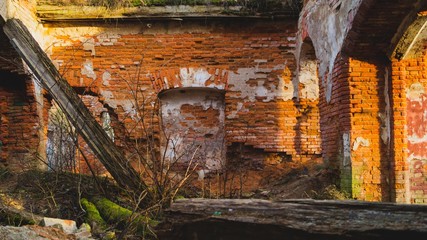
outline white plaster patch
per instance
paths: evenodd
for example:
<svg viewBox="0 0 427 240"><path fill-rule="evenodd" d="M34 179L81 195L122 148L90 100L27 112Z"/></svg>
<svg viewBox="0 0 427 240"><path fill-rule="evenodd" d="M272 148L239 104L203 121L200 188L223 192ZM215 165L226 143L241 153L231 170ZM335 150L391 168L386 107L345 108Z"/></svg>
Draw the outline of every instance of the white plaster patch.
<svg viewBox="0 0 427 240"><path fill-rule="evenodd" d="M266 87L264 83L267 78L269 72L280 69L285 69L285 65L278 65L273 68L241 68L237 70L237 73L233 72L230 72L228 82L230 91L235 91L240 93L240 99L246 99L251 102L255 102L256 97L265 97L262 102L268 102L276 99L280 99L285 101L290 100L294 97L294 89L292 81L286 84L282 77L278 77L278 86L275 86L275 84L271 83ZM246 82L250 80L258 80L255 86L252 86Z"/></svg>
<svg viewBox="0 0 427 240"><path fill-rule="evenodd" d="M304 98L312 100L317 100L319 97L319 79L317 75L317 62L314 60L307 60L301 56L300 69L298 75L298 81L304 85L303 89L301 91L301 97Z"/></svg>
<svg viewBox="0 0 427 240"><path fill-rule="evenodd" d="M409 155L407 159L407 162L410 162L414 160L418 160L425 161L427 162L427 158L424 156L420 156L416 155L413 153Z"/></svg>
<svg viewBox="0 0 427 240"><path fill-rule="evenodd" d="M212 75L206 70L201 68L197 69L191 68L181 68L180 71L180 76L181 82L183 87L209 87L213 85L214 84L210 84L210 86L205 86L206 82L210 79Z"/></svg>
<svg viewBox="0 0 427 240"><path fill-rule="evenodd" d="M95 56L96 55L95 48L95 40L92 38L88 38L82 41L83 45L83 50L87 51L91 51L91 56Z"/></svg>
<svg viewBox="0 0 427 240"><path fill-rule="evenodd" d="M106 71L105 71L102 76L102 84L105 86L110 86L109 81L111 80L111 76L110 72Z"/></svg>
<svg viewBox="0 0 427 240"><path fill-rule="evenodd" d="M427 134L423 136L421 136L421 137L416 134L414 134L409 136L408 137L408 142L410 142L412 144L427 143Z"/></svg>
<svg viewBox="0 0 427 240"><path fill-rule="evenodd" d="M81 74L93 79L94 81L96 78L96 73L94 71L93 66L93 62L91 60L87 59L86 60L83 64L81 71Z"/></svg>
<svg viewBox="0 0 427 240"><path fill-rule="evenodd" d="M417 101L421 102L422 101L422 97L425 93L425 91L424 86L420 83L413 83L410 87L406 89L406 97L412 101Z"/></svg>
<svg viewBox="0 0 427 240"><path fill-rule="evenodd" d="M126 115L130 116L134 121L137 117L135 107L133 103L130 99L116 99L111 91L101 89L100 91L100 95L104 98L104 102L110 106L111 108L116 109L120 106L122 107Z"/></svg>
<svg viewBox="0 0 427 240"><path fill-rule="evenodd" d="M371 146L370 145L370 141L369 140L362 137L357 137L354 142L352 150L355 151L357 151L358 150L360 146L367 147Z"/></svg>
<svg viewBox="0 0 427 240"><path fill-rule="evenodd" d="M63 65L64 61L65 60L52 60L52 62L56 69L58 69Z"/></svg>
<svg viewBox="0 0 427 240"><path fill-rule="evenodd" d="M240 112L246 112L250 111L247 109L243 109L244 104L242 102L238 102L237 105L236 111L231 111L231 113L227 115L227 119L232 119L237 117L237 113Z"/></svg>
<svg viewBox="0 0 427 240"><path fill-rule="evenodd" d="M350 134L348 133L344 133L342 137L343 141L343 167L345 167L350 166L351 160L351 156L350 139Z"/></svg>
<svg viewBox="0 0 427 240"><path fill-rule="evenodd" d="M345 38L352 25L354 17L362 1L363 0L342 1L339 9L333 9L330 5L328 0L319 0L317 1L308 1L303 10L300 16L306 16L299 19L299 28L307 31L312 41L316 53L316 57L319 61L319 74L322 78L322 83L325 88L325 96L328 103L330 102L332 89L332 75L335 61L342 47ZM301 33L304 31L300 31L298 36L297 45L296 58L300 60L300 52L303 41Z"/></svg>

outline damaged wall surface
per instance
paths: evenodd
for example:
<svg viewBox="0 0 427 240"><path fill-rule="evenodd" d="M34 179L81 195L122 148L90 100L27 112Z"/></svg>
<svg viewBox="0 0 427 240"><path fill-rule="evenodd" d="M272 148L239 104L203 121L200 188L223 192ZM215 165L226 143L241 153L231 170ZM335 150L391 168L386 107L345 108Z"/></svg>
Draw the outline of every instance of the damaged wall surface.
<svg viewBox="0 0 427 240"><path fill-rule="evenodd" d="M303 88L312 89L299 96L295 88L295 62L294 58L296 23L292 21L255 21L249 26L238 20L231 22L215 21L211 20L206 24L200 24L195 21L187 21L178 25L172 22L155 22L137 27L125 25L119 27L102 24L98 27L82 27L75 31L75 27L60 26L49 29L57 37L52 52L52 59L75 89L85 89L100 97L99 101L116 117L122 128L115 131L126 131L132 139L144 138L140 123L143 115L153 117L151 124L159 124L159 119L155 113L157 93L166 90L192 88L210 88L224 91L224 106L212 108L222 110L214 115L224 119L218 121L216 116L208 121L216 121L225 128L221 132L207 133L222 139L220 145L230 146L234 143L238 143L268 152L282 152L297 160L307 160L318 157L320 151L317 81L306 82ZM212 118L204 115L208 108L196 109L205 97L204 91L191 91L192 96L179 99L168 97L181 104L181 112L189 110L196 119ZM185 125L194 125L192 117L179 116L181 124L187 118ZM223 150L218 150L210 159L224 158ZM172 106L170 100L161 99L161 108ZM175 117L167 116L163 111L164 124ZM140 105L145 105L144 113L140 112ZM100 35L90 35L101 30ZM188 105L193 108L182 109ZM157 130L152 134L159 134Z"/></svg>
<svg viewBox="0 0 427 240"><path fill-rule="evenodd" d="M325 161L338 168L340 173L341 188L351 192L354 198L378 201L392 201L412 203L425 203L426 187L425 181L426 171L422 159L426 152L424 142L423 117L425 109L423 105L423 91L426 76L424 70L425 54L424 49L426 45L423 27L425 20L422 16L427 7L425 1L390 2L386 1L348 1L331 0L327 1L308 1L301 13L298 44L300 49L308 41L313 44L319 64L320 88L320 121L322 141L322 155ZM406 54L407 59L401 60L403 51L416 54ZM298 58L300 62L305 62L302 50ZM394 55L389 53L395 49Z"/></svg>
<svg viewBox="0 0 427 240"><path fill-rule="evenodd" d="M427 2L420 0L397 1L343 0L304 1L299 20L293 17L276 19L243 17L193 18L138 19L138 24L130 20L112 22L87 19L48 21L42 27L28 19L28 23L49 54L56 67L78 93L90 111L114 140L115 144L125 150L127 157L136 163L139 149L131 147L133 143L163 145L156 153L166 152L170 159L185 152L195 152L184 148L170 149L165 144L168 139L201 149L198 156L199 169L216 170L239 157L237 166L261 169L272 153L280 157L280 161L311 162L321 158L326 168L337 174L341 189L351 193L352 198L373 201L393 201L407 203L427 203L427 196L427 109L427 64L426 21ZM19 88L10 88L10 80L0 81L1 155L6 162L14 162L12 137L10 129L18 128L29 129L22 137L30 148L41 150L37 143L43 140L42 134L50 105L45 97L43 107L36 107L35 100L41 96L30 80L22 77ZM9 74L14 69L7 69L8 64L1 64L1 79L21 78L21 74ZM83 141L78 142L95 165L96 161ZM2 15L15 16L13 12L0 5ZM36 117L21 120L22 112ZM82 160L79 171L88 172ZM15 99L25 99L24 103L15 105ZM192 156L181 162L183 167ZM98 173L106 173L100 165ZM14 57L1 53L8 60ZM11 118L20 119L16 123Z"/></svg>

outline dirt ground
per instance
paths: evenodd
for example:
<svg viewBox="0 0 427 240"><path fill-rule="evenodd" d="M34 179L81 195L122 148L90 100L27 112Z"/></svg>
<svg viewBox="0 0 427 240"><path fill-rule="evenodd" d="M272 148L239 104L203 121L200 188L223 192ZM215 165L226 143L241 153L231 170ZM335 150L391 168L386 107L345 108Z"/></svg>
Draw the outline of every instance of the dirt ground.
<svg viewBox="0 0 427 240"><path fill-rule="evenodd" d="M194 173L187 184L177 194L177 198L257 198L275 200L308 198L327 199L344 199L346 195L338 191L334 184L334 175L327 169L323 168L321 164L297 164L290 162L278 164L267 164L261 169L240 169L236 171L226 171L206 174L202 180L198 174ZM136 206L132 196L118 188L110 178L96 178L77 174L33 171L18 173L10 173L3 169L0 174L0 207L5 206L42 216L75 220L79 226L84 220L85 213L80 203L81 197L90 198L94 196L101 196L106 197L122 206L130 208Z"/></svg>

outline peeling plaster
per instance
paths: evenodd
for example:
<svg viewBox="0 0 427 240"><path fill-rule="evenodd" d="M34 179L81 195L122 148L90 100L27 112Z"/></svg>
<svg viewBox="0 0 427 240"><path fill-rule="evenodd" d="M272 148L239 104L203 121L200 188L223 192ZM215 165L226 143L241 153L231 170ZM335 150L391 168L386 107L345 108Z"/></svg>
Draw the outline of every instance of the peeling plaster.
<svg viewBox="0 0 427 240"><path fill-rule="evenodd" d="M301 97L304 98L312 100L317 100L319 97L319 79L317 75L317 61L314 59L310 59L309 60L307 56L301 56L299 68L299 70L297 74L299 83L303 84L303 88L301 90Z"/></svg>
<svg viewBox="0 0 427 240"><path fill-rule="evenodd" d="M101 89L100 94L104 100L104 103L108 105L110 107L116 110L119 106L122 107L126 115L130 117L134 120L137 120L136 111L134 104L131 100L127 99L116 99L114 96L112 91L105 90Z"/></svg>
<svg viewBox="0 0 427 240"><path fill-rule="evenodd" d="M422 102L422 97L425 93L425 91L424 86L420 83L413 83L410 87L406 89L406 95L409 100L414 101Z"/></svg>
<svg viewBox="0 0 427 240"><path fill-rule="evenodd" d="M370 141L369 140L362 137L356 137L355 141L354 142L352 150L355 151L357 151L358 150L360 146L367 147L371 146L370 145Z"/></svg>
<svg viewBox="0 0 427 240"><path fill-rule="evenodd" d="M223 166L223 162L225 158L224 131L224 109L225 109L223 96L217 92L205 90L200 90L195 91L190 89L186 90L180 90L172 91L160 96L161 102L161 110L162 124L166 137L170 139L169 146L162 146L166 148L166 156L169 161L174 161L179 156L183 155L180 160L188 163L193 156L203 170L218 170ZM203 111L214 110L219 114L213 119L206 119L202 120L191 112L182 112L183 106L202 107ZM217 125L214 126L207 126L201 125L202 121L207 121ZM212 135L208 139L206 135Z"/></svg>
<svg viewBox="0 0 427 240"><path fill-rule="evenodd" d="M102 76L102 84L105 86L110 86L109 80L110 81L111 79L111 73L107 71L105 71Z"/></svg>
<svg viewBox="0 0 427 240"><path fill-rule="evenodd" d="M408 142L410 142L412 144L426 143L427 141L427 134L423 136L419 136L416 134L412 134L414 135L408 136Z"/></svg>
<svg viewBox="0 0 427 240"><path fill-rule="evenodd" d="M308 37L311 39L316 53L316 57L319 61L319 75L322 79L322 83L325 88L326 101L329 103L331 99L332 85L332 75L335 61L341 49L345 39L348 33L351 28L354 17L362 1L362 0L342 1L331 6L329 0L312 0L307 2L300 15L299 24L299 31L297 41L296 57L298 66L301 56L301 48L304 40ZM334 8L334 6L340 6L340 8Z"/></svg>
<svg viewBox="0 0 427 240"><path fill-rule="evenodd" d="M257 97L265 97L262 102L269 102L273 100L280 99L285 101L290 100L294 97L294 87L292 82L285 83L284 79L280 77L277 78L278 83L277 87L274 83L270 83L266 88L265 83L268 77L268 73L272 72L272 71L285 69L286 65L278 65L273 68L240 68L235 72L230 72L228 80L229 90L239 92L240 94L239 98L246 99L251 102L255 102ZM247 83L250 80L257 80L257 84L253 86Z"/></svg>
<svg viewBox="0 0 427 240"><path fill-rule="evenodd" d="M238 117L237 113L240 112L249 112L249 110L247 109L243 109L243 105L244 106L242 102L238 102L237 105L236 111L232 111L227 115L227 119L233 119Z"/></svg>
<svg viewBox="0 0 427 240"><path fill-rule="evenodd" d="M181 83L183 87L212 87L215 85L213 84L209 84L211 85L206 86L206 82L210 79L212 75L207 71L206 70L201 68L197 69L191 68L181 68L180 71L180 75ZM180 86L176 86L174 87L178 87Z"/></svg>
<svg viewBox="0 0 427 240"><path fill-rule="evenodd" d="M195 87L221 89L225 89L228 70L215 69L215 72L212 72L213 68L209 73L208 69L202 68L194 68L191 67L187 68L180 68L177 73L173 70L151 74L146 75L151 78L155 78L158 83L161 87L158 91L176 88L185 87Z"/></svg>
<svg viewBox="0 0 427 240"><path fill-rule="evenodd" d="M37 129L38 129L38 133L39 141L37 152L38 156L42 158L43 159L47 159L46 156L46 151L47 139L45 130L44 115L44 111L43 111L45 107L42 87L39 84L40 81L33 75L32 80L34 87L34 96L37 103L36 106L36 110L39 121L38 122L39 125ZM37 166L41 169L47 170L47 166L45 164L41 164Z"/></svg>
<svg viewBox="0 0 427 240"><path fill-rule="evenodd" d="M83 63L81 71L81 74L93 79L94 81L96 78L96 74L93 69L93 62L91 60L87 59L85 59L87 60Z"/></svg>
<svg viewBox="0 0 427 240"><path fill-rule="evenodd" d="M86 40L81 41L83 42L83 50L87 51L91 51L91 56L95 56L96 55L95 48L95 40L93 38L89 38Z"/></svg>

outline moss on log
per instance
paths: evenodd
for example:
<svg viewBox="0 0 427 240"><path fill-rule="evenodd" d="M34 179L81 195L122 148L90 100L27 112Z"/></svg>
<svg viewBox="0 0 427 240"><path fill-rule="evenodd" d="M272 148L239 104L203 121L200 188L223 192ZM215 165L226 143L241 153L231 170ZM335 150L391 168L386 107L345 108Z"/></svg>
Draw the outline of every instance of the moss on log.
<svg viewBox="0 0 427 240"><path fill-rule="evenodd" d="M107 224L103 218L101 216L98 210L95 205L87 200L88 199L83 198L80 202L85 211L86 211L85 222L90 224L93 229L97 231L102 231L106 229L107 228Z"/></svg>
<svg viewBox="0 0 427 240"><path fill-rule="evenodd" d="M94 202L101 215L107 222L118 225L118 227L123 228L130 224L135 228L137 233L142 234L146 232L147 227L152 227L157 225L157 221L155 221L146 216L140 215L109 200L105 198L94 199Z"/></svg>
<svg viewBox="0 0 427 240"><path fill-rule="evenodd" d="M24 210L20 210L13 208L5 206L4 205L0 203L0 225L9 225L16 226L31 225L38 224L42 219L43 218L39 216L28 212Z"/></svg>

